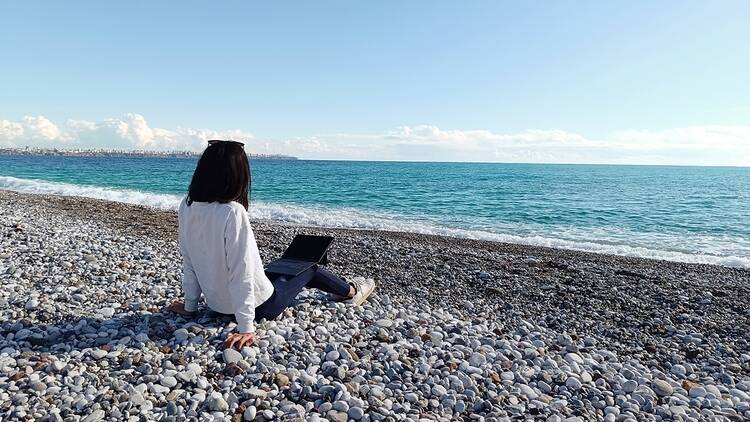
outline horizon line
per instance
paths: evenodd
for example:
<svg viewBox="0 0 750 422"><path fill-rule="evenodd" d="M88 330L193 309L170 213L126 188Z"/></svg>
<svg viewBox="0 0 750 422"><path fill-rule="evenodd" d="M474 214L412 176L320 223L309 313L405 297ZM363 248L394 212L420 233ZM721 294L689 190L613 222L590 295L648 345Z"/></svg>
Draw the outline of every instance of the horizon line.
<svg viewBox="0 0 750 422"><path fill-rule="evenodd" d="M632 163L605 163L595 162L587 163L565 162L512 162L490 161L448 161L389 159L376 160L345 158L303 158L281 153L256 153L247 151L248 156L257 155L263 160L262 156L274 157L284 157L291 161L330 161L353 162L368 162L446 164L491 164L514 165L569 165L592 166L625 166L658 167L689 167L720 168L750 168L750 166L710 164L654 164ZM0 152L17 150L36 151L42 152L47 151L91 151L112 154L134 155L143 154L140 158L159 158L159 155L180 154L195 156L200 156L202 152L191 150L147 150L104 148L54 148L26 146L22 147L1 147ZM40 156L42 154L27 154ZM4 156L13 154L0 154ZM184 157L171 157L175 158L186 158Z"/></svg>

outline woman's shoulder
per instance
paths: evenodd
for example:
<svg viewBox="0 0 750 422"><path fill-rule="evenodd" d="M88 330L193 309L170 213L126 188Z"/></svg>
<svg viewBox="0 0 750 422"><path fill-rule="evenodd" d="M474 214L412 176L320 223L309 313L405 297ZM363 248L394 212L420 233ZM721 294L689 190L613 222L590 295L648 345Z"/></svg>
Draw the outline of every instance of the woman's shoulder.
<svg viewBox="0 0 750 422"><path fill-rule="evenodd" d="M205 208L211 208L228 211L233 210L240 210L245 211L243 206L239 203L235 201L225 202L220 202L216 201L212 202L190 201L189 197L185 196L181 201L179 205L180 209L186 208L190 208L194 205Z"/></svg>
<svg viewBox="0 0 750 422"><path fill-rule="evenodd" d="M224 207L238 213L246 213L246 211L242 204L238 202L234 201L229 201L231 202L220 203L220 206Z"/></svg>
<svg viewBox="0 0 750 422"><path fill-rule="evenodd" d="M218 218L221 218L227 220L238 220L242 218L247 218L247 212L241 204L235 201L227 202L203 202L193 201L188 204L188 198L183 198L179 206L178 215L182 215L186 213L191 209L196 208L195 212L211 214Z"/></svg>
<svg viewBox="0 0 750 422"><path fill-rule="evenodd" d="M229 216L233 217L236 220L247 219L247 212L243 206L239 203L234 201L223 203L219 203L217 206L221 208L223 211L227 212Z"/></svg>
<svg viewBox="0 0 750 422"><path fill-rule="evenodd" d="M252 231L247 212L243 206L236 202L221 203L222 210L226 212L226 226L227 230L247 230Z"/></svg>

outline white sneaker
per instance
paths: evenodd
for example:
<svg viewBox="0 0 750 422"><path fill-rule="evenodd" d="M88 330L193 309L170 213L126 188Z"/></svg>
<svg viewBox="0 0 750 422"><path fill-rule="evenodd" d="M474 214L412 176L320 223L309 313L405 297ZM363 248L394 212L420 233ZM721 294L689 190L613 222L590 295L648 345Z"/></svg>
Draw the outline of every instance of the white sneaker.
<svg viewBox="0 0 750 422"><path fill-rule="evenodd" d="M362 277L358 277L353 279L351 283L356 289L356 293L354 297L345 302L360 305L371 295L375 288L375 281L371 278L366 279Z"/></svg>
<svg viewBox="0 0 750 422"><path fill-rule="evenodd" d="M346 296L342 296L334 294L330 294L329 296L331 300L360 305L367 299L374 290L375 284L373 279L366 279L363 277L353 277L349 283L351 285L356 289L356 293L354 297L350 298Z"/></svg>

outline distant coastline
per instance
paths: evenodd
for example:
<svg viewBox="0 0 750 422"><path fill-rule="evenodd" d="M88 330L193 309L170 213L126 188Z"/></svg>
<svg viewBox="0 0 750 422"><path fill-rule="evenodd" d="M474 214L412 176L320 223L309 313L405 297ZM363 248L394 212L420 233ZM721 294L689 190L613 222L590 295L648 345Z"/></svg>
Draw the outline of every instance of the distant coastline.
<svg viewBox="0 0 750 422"><path fill-rule="evenodd" d="M0 155L47 156L67 156L90 157L181 157L191 158L200 156L200 152L175 150L175 151L133 150L103 149L65 149L51 148L18 147L14 148L0 148ZM259 159L278 160L297 160L297 157L279 154L270 154L248 153L249 158Z"/></svg>

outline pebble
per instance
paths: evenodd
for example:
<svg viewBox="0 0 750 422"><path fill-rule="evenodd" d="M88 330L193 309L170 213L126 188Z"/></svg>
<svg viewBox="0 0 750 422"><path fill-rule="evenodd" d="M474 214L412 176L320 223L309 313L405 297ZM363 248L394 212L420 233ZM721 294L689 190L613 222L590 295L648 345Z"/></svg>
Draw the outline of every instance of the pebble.
<svg viewBox="0 0 750 422"><path fill-rule="evenodd" d="M706 388L698 386L699 387L694 387L689 390L689 396L693 398L699 398L707 396L707 392Z"/></svg>
<svg viewBox="0 0 750 422"><path fill-rule="evenodd" d="M437 384L432 387L432 395L438 398L441 398L447 394L447 391L445 387L441 385Z"/></svg>
<svg viewBox="0 0 750 422"><path fill-rule="evenodd" d="M25 307L26 310L35 310L39 305L39 301L33 297L26 302Z"/></svg>
<svg viewBox="0 0 750 422"><path fill-rule="evenodd" d="M207 400L207 405L210 410L222 412L229 410L229 406L225 399L219 393L213 393Z"/></svg>
<svg viewBox="0 0 750 422"><path fill-rule="evenodd" d="M176 330L175 330L174 334L173 334L176 341L178 342L182 342L186 341L189 337L189 333L187 329L181 328Z"/></svg>
<svg viewBox="0 0 750 422"><path fill-rule="evenodd" d="M332 407L333 405L333 410L334 409L341 412L347 412L349 408L349 404L346 401L340 400L333 402Z"/></svg>
<svg viewBox="0 0 750 422"><path fill-rule="evenodd" d="M670 372L676 376L680 378L684 377L686 374L686 368L682 365L678 364L671 366Z"/></svg>
<svg viewBox="0 0 750 422"><path fill-rule="evenodd" d="M539 394L535 391L529 386L525 384L519 384L518 387L521 391L524 396L531 400L535 400L535 399L539 398Z"/></svg>
<svg viewBox="0 0 750 422"><path fill-rule="evenodd" d="M279 387L284 387L288 385L289 385L290 381L289 377L287 375L283 374L277 374L274 383Z"/></svg>
<svg viewBox="0 0 750 422"><path fill-rule="evenodd" d="M104 350L100 349L94 349L90 351L90 355L95 359L100 360L98 359L102 359L108 355L108 352Z"/></svg>
<svg viewBox="0 0 750 422"><path fill-rule="evenodd" d="M474 367L480 367L486 363L486 358L483 354L477 353L473 353L469 359L469 364Z"/></svg>
<svg viewBox="0 0 750 422"><path fill-rule="evenodd" d="M584 363L584 361L582 357L576 353L566 353L565 355L565 359L567 362L574 363L579 365Z"/></svg>
<svg viewBox="0 0 750 422"><path fill-rule="evenodd" d="M376 321L375 325L381 328L389 328L393 326L393 321L389 319L380 319Z"/></svg>
<svg viewBox="0 0 750 422"><path fill-rule="evenodd" d="M346 422L348 421L348 417L347 413L342 412L334 410L330 410L326 415L326 418L333 422Z"/></svg>
<svg viewBox="0 0 750 422"><path fill-rule="evenodd" d="M360 407L351 407L348 411L348 417L355 420L360 420L364 415L364 410Z"/></svg>
<svg viewBox="0 0 750 422"><path fill-rule="evenodd" d="M105 411L100 409L96 409L98 410L95 410L89 415L83 419L82 418L82 422L94 422L103 420L106 415Z"/></svg>
<svg viewBox="0 0 750 422"><path fill-rule="evenodd" d="M247 407L243 413L243 417L245 421L252 421L256 418L257 411L256 407L252 405L251 405Z"/></svg>
<svg viewBox="0 0 750 422"><path fill-rule="evenodd" d="M160 384L166 387L171 388L176 387L178 383L177 379L175 377L171 376L165 376L160 379Z"/></svg>
<svg viewBox="0 0 750 422"><path fill-rule="evenodd" d="M236 363L243 359L242 354L238 351L232 348L227 348L222 352L223 354L223 359L225 363L230 364Z"/></svg>
<svg viewBox="0 0 750 422"><path fill-rule="evenodd" d="M569 389L574 390L578 390L582 387L582 383L581 382L578 378L571 376L569 377L568 377L565 384Z"/></svg>
<svg viewBox="0 0 750 422"><path fill-rule="evenodd" d="M673 394L674 389L669 383L661 379L657 379L652 382L652 388L655 393L659 396L668 396Z"/></svg>
<svg viewBox="0 0 750 422"><path fill-rule="evenodd" d="M100 314L104 317L106 318L110 318L114 315L115 311L115 309L111 307L105 307L100 310Z"/></svg>
<svg viewBox="0 0 750 422"><path fill-rule="evenodd" d="M631 393L635 391L638 386L637 382L633 380L626 380L622 385L622 390L626 393Z"/></svg>

